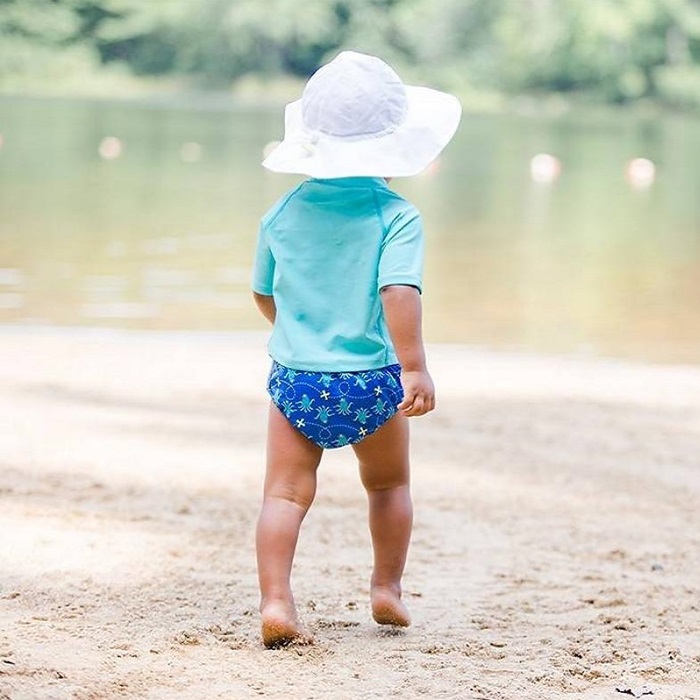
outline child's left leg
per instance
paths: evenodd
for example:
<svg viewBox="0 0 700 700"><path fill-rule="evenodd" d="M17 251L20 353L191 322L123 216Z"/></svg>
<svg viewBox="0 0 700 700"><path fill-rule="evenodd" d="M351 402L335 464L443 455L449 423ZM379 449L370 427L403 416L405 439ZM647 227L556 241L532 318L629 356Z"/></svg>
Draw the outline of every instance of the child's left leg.
<svg viewBox="0 0 700 700"><path fill-rule="evenodd" d="M302 629L297 617L290 581L293 560L301 524L314 498L316 489L316 473L323 450L305 437L292 426L275 405L271 403L269 417L267 451L267 463L263 503L257 526L256 543L259 581L261 596L262 635L265 646L272 647L290 642L303 636Z"/></svg>

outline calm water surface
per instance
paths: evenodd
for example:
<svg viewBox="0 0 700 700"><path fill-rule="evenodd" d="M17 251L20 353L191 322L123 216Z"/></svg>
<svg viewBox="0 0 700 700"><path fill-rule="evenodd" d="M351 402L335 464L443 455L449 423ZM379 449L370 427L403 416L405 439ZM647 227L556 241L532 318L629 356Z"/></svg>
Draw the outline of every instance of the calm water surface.
<svg viewBox="0 0 700 700"><path fill-rule="evenodd" d="M422 210L426 223L425 329L428 340L543 351L621 356L672 362L700 362L700 121L688 116L640 117L623 113L599 115L571 112L557 118L466 115L458 134L433 174L391 183ZM50 101L4 98L0 108L0 323L108 326L133 328L229 330L265 328L249 301L249 273L259 217L298 178L268 174L259 167L262 145L282 135L281 109L219 109L79 101ZM554 154L562 161L562 177L548 186L530 179L529 160L540 151ZM657 163L657 182L645 189L634 189L625 179L626 162L641 155ZM121 139L122 153L112 161L99 156L99 144L109 135Z"/></svg>

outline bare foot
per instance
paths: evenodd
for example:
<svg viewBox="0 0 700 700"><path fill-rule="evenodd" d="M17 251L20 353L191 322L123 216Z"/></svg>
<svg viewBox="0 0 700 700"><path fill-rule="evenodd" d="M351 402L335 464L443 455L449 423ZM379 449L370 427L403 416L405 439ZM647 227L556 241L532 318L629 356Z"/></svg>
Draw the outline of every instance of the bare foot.
<svg viewBox="0 0 700 700"><path fill-rule="evenodd" d="M295 642L309 644L312 640L310 636L305 633L298 620L293 604L277 600L265 603L261 608L262 626L262 636L265 647L270 648L277 648Z"/></svg>
<svg viewBox="0 0 700 700"><path fill-rule="evenodd" d="M376 622L381 625L391 625L403 627L408 627L411 623L410 615L406 607L401 600L399 594L390 589L374 587L371 592L371 604L373 617Z"/></svg>

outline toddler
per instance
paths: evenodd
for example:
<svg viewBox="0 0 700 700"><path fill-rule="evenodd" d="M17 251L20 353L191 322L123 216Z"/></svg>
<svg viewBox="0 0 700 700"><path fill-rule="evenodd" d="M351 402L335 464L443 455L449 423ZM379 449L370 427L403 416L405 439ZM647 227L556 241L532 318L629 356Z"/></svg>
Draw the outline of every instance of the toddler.
<svg viewBox="0 0 700 700"><path fill-rule="evenodd" d="M256 536L263 642L267 648L308 639L297 616L289 580L300 526L315 496L317 470L324 449L351 445L358 459L361 480L369 498L369 522L374 558L369 594L373 619L380 624L408 626L411 618L401 598L401 583L412 527L412 505L409 487L409 417L424 415L435 407L433 383L427 369L421 333L423 234L419 211L387 186L391 177L415 175L429 165L452 138L462 113L455 96L427 88L406 86L387 64L375 57L345 50L308 80L301 98L286 107L284 139L262 164L272 171L310 176L270 209L261 221L253 275L253 294L260 311L273 326L268 348L273 362L268 383L270 399L264 496Z"/></svg>

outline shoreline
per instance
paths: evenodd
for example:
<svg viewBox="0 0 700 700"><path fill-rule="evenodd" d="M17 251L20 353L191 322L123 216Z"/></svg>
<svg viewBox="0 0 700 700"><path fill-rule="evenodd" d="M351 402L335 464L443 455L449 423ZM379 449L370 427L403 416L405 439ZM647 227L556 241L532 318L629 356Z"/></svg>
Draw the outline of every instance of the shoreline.
<svg viewBox="0 0 700 700"><path fill-rule="evenodd" d="M203 341L219 339L223 341L265 341L270 331L261 329L219 330L209 329L141 329L106 326L44 324L0 322L0 335L26 334L31 335L67 336L72 335L128 337L147 339L166 339L179 337ZM643 359L629 356L597 354L593 352L564 352L537 350L513 346L495 346L479 343L426 341L426 347L442 349L454 349L461 352L502 357L525 358L535 358L582 363L621 365L649 367L667 367L692 370L700 369L700 363Z"/></svg>

